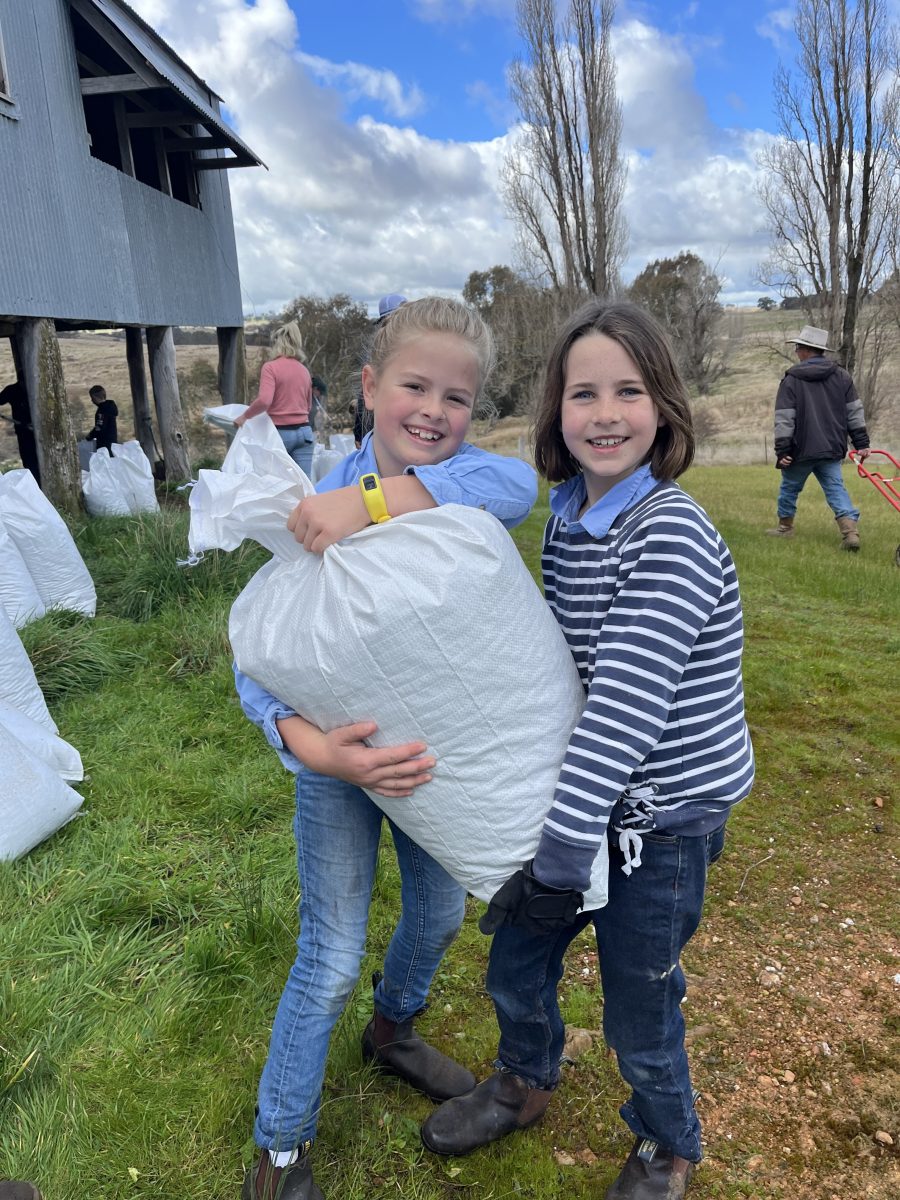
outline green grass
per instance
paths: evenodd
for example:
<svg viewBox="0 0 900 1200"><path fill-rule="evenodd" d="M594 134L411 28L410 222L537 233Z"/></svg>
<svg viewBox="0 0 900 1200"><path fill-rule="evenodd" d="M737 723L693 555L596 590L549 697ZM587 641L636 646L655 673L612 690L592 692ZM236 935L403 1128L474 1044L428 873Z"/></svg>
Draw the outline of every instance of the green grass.
<svg viewBox="0 0 900 1200"><path fill-rule="evenodd" d="M53 613L24 632L63 735L81 751L87 772L79 818L18 863L0 866L0 1175L38 1179L48 1200L78 1196L185 1200L236 1197L250 1156L254 1096L274 1009L293 953L297 888L293 860L291 779L246 723L234 699L226 634L230 601L265 555L250 547L187 572L173 565L186 547L186 514L172 507L156 521L97 520L76 532L101 597L95 622ZM759 787L733 818L730 850L711 880L708 923L723 943L709 962L753 944L780 944L785 889L818 873L829 881L823 895L837 907L863 895L873 944L888 943L896 921L895 757L900 731L894 691L900 650L900 573L891 560L900 535L900 517L861 480L847 479L864 510L861 554L846 555L815 484L804 493L792 543L762 536L774 513L777 473L761 468L704 468L684 481L720 525L739 565L747 624L746 679L749 715L759 759ZM377 1197L578 1200L603 1194L630 1142L615 1113L623 1093L614 1065L597 1046L568 1071L566 1085L541 1128L468 1159L441 1161L422 1152L416 1128L431 1106L401 1085L374 1076L359 1062L358 1035L370 1012L369 972L378 967L399 906L393 853L383 850L363 978L334 1038L316 1154L317 1173L329 1200ZM471 919L438 973L422 1031L482 1075L489 1070L497 1035L482 980L488 946ZM692 1194L729 1199L757 1194L742 1168L768 1118L763 1110L759 1128L744 1129L741 1146L713 1143L714 1159ZM599 995L573 971L562 986L569 1021L596 1030L601 1020ZM544 504L516 534L529 566L537 574ZM589 1149L598 1157L596 1166L559 1166L553 1152ZM881 834L873 833L872 798L885 797ZM739 1021L744 997L736 983L725 1007ZM736 1063L727 1080L740 1081L745 1063Z"/></svg>

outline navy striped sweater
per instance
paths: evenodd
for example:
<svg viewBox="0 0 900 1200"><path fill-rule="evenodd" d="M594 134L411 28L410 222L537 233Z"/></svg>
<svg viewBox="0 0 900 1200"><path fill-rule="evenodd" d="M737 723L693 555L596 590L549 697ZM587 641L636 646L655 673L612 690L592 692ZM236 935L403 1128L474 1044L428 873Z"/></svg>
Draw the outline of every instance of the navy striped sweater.
<svg viewBox="0 0 900 1200"><path fill-rule="evenodd" d="M754 775L753 752L745 720L741 668L743 638L741 604L735 568L729 550L702 508L674 482L657 486L614 520L602 539L553 515L547 524L542 560L546 597L566 637L587 692L586 708L570 740L534 867L535 876L550 884L583 889L588 883L591 865L603 842L613 808L626 792L650 797L650 804L639 803L638 826L685 834L703 834L723 823L732 805L750 793Z"/></svg>

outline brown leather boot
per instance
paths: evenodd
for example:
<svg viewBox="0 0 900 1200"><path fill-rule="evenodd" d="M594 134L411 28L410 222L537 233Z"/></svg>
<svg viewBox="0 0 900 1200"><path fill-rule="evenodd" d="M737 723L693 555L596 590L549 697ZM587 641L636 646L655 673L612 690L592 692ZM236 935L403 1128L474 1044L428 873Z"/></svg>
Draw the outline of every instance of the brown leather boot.
<svg viewBox="0 0 900 1200"><path fill-rule="evenodd" d="M401 1023L391 1022L376 1009L362 1036L362 1053L365 1060L372 1063L379 1071L399 1077L434 1101L444 1101L471 1091L477 1081L471 1072L424 1041L413 1027L413 1017Z"/></svg>
<svg viewBox="0 0 900 1200"><path fill-rule="evenodd" d="M242 1200L324 1200L323 1194L314 1181L308 1153L303 1153L295 1163L283 1168L274 1167L267 1150L263 1149L256 1163L245 1175L241 1195Z"/></svg>
<svg viewBox="0 0 900 1200"><path fill-rule="evenodd" d="M533 1088L522 1078L508 1071L498 1071L467 1094L445 1102L426 1120L421 1129L422 1140L427 1149L442 1155L463 1155L516 1131L529 1127L541 1119L551 1099L552 1091Z"/></svg>
<svg viewBox="0 0 900 1200"><path fill-rule="evenodd" d="M606 1192L605 1200L683 1200L694 1171L694 1164L667 1151L652 1140L637 1138L622 1170L616 1180Z"/></svg>
<svg viewBox="0 0 900 1200"><path fill-rule="evenodd" d="M783 517L779 516L777 526L765 531L767 535L780 537L784 538L793 536L794 530L794 517Z"/></svg>
<svg viewBox="0 0 900 1200"><path fill-rule="evenodd" d="M858 524L856 520L850 517L845 516L836 518L836 522L841 533L842 537L842 549L853 552L857 552L860 548L860 541L858 533Z"/></svg>

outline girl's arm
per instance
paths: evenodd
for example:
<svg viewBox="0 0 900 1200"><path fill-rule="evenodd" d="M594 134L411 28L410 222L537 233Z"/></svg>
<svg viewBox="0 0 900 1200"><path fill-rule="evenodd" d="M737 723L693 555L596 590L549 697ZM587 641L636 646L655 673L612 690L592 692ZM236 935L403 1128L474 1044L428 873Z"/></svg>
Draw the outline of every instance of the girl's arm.
<svg viewBox="0 0 900 1200"><path fill-rule="evenodd" d="M430 780L435 761L432 757L420 757L428 747L420 742L392 747L372 748L364 741L377 731L377 725L372 721L361 722L325 733L303 718L234 666L235 681L240 703L245 715L262 730L270 744L276 749L284 766L295 773L304 766L318 773L332 776L387 797L400 798L410 796L415 787Z"/></svg>
<svg viewBox="0 0 900 1200"><path fill-rule="evenodd" d="M469 446L441 464L415 468L414 472L380 479L388 510L393 517L452 503L485 509L498 518L508 528L512 528L528 515L537 497L537 479L533 468L522 461L493 454ZM288 527L307 550L320 554L330 545L366 527L371 523L358 486L353 485L308 497L300 503L289 518Z"/></svg>

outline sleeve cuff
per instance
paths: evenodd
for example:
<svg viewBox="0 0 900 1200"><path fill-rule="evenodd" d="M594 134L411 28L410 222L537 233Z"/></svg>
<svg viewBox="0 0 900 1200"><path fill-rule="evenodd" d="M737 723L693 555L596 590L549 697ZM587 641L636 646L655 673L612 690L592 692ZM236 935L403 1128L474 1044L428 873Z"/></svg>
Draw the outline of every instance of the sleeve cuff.
<svg viewBox="0 0 900 1200"><path fill-rule="evenodd" d="M532 872L539 881L560 889L571 888L584 893L590 887L592 869L599 847L590 845L577 845L561 842L544 832L532 865Z"/></svg>

